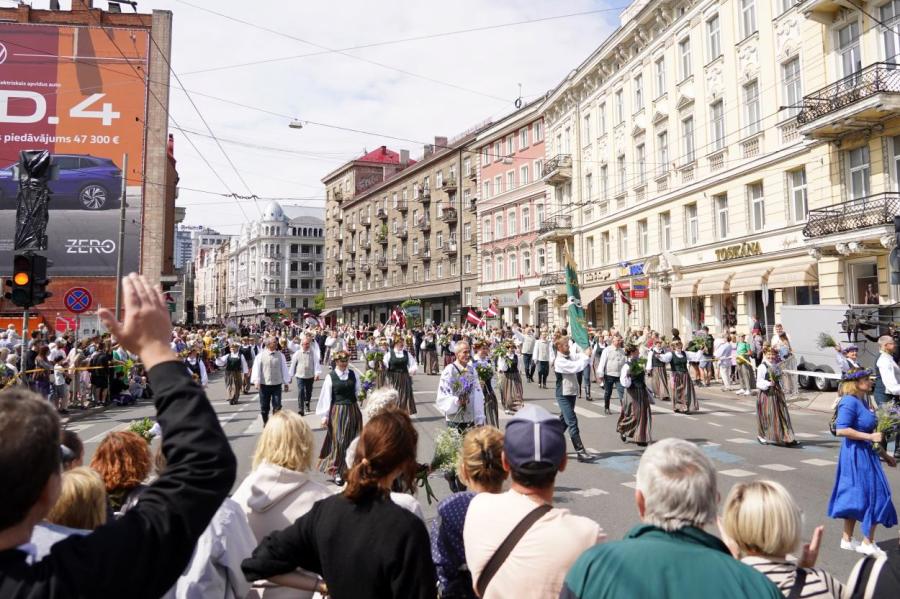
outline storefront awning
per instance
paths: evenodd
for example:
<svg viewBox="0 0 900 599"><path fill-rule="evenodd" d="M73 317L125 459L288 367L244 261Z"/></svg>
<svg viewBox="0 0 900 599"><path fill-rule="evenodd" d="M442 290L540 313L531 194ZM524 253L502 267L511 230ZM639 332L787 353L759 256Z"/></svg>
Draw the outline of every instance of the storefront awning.
<svg viewBox="0 0 900 599"><path fill-rule="evenodd" d="M769 277L768 284L769 289L779 289L793 287L818 285L817 265L816 261L805 260L792 263L788 263L776 265L775 269Z"/></svg>
<svg viewBox="0 0 900 599"><path fill-rule="evenodd" d="M335 312L339 308L329 308L331 309L326 309L322 311L319 315L319 316L323 318Z"/></svg>
<svg viewBox="0 0 900 599"><path fill-rule="evenodd" d="M763 285L772 269L771 264L761 264L753 267L749 267L735 272L730 284L730 293L756 291L761 290Z"/></svg>
<svg viewBox="0 0 900 599"><path fill-rule="evenodd" d="M710 274L704 275L702 279L697 286L696 294L699 296L716 295L721 295L729 293L729 285L730 281L733 276L733 271L726 271L724 272L715 272Z"/></svg>
<svg viewBox="0 0 900 599"><path fill-rule="evenodd" d="M681 297L693 297L697 295L696 291L701 279L701 275L686 275L680 280L672 283L670 291L670 296L674 298Z"/></svg>
<svg viewBox="0 0 900 599"><path fill-rule="evenodd" d="M605 289L605 287L590 287L585 289L581 289L581 300L582 306L586 307L595 300L600 297Z"/></svg>

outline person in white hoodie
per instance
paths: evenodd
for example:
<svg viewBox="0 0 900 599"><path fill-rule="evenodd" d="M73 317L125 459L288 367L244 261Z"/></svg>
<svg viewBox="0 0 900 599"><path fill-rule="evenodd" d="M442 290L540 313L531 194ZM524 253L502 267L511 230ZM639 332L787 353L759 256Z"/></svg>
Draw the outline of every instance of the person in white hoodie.
<svg viewBox="0 0 900 599"><path fill-rule="evenodd" d="M313 433L302 417L295 412L282 410L272 415L258 442L253 459L253 470L241 483L231 498L241 506L246 515L257 542L273 532L285 529L310 510L316 502L332 495L326 487L312 480L309 475L313 463L314 451ZM293 598L310 599L313 595L312 591L303 591L274 585L267 582L257 582L249 597L262 597L266 599Z"/></svg>

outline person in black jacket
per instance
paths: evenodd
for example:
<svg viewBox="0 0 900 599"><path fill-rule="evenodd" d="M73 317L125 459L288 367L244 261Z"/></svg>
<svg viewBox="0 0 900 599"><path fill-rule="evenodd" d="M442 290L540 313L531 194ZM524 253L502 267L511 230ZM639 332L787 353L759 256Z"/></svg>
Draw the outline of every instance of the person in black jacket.
<svg viewBox="0 0 900 599"><path fill-rule="evenodd" d="M141 276L133 274L123 280L126 319L119 323L108 309L99 313L104 323L126 349L140 355L155 392L158 423L167 432L161 448L169 464L164 473L145 491L137 505L118 520L105 524L87 536L71 536L55 544L48 555L35 564L29 564L27 548L34 526L46 516L60 494L60 424L51 405L22 390L12 389L0 393L0 518L0 598L9 599L100 597L159 598L173 585L190 560L196 543L235 481L236 461L209 401L170 348L171 324L162 292L154 288Z"/></svg>

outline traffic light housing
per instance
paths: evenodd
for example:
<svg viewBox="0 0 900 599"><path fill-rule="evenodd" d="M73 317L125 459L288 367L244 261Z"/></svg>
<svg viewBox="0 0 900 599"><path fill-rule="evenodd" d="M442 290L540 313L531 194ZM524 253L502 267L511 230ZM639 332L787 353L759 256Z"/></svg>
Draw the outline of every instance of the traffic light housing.
<svg viewBox="0 0 900 599"><path fill-rule="evenodd" d="M13 266L13 277L5 282L10 289L4 296L16 305L23 308L28 308L39 305L53 295L46 289L49 282L47 275L48 261L45 256L29 253L14 255Z"/></svg>

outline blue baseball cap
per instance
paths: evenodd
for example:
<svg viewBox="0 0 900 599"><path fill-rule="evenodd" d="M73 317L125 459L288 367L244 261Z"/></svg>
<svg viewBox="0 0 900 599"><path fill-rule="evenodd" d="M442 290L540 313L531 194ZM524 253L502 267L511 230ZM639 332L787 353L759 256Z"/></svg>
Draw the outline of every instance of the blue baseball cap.
<svg viewBox="0 0 900 599"><path fill-rule="evenodd" d="M505 430L504 449L509 464L514 470L532 473L540 473L557 471L566 454L565 426L560 420L545 409L536 405L529 405L519 410L508 423Z"/></svg>

